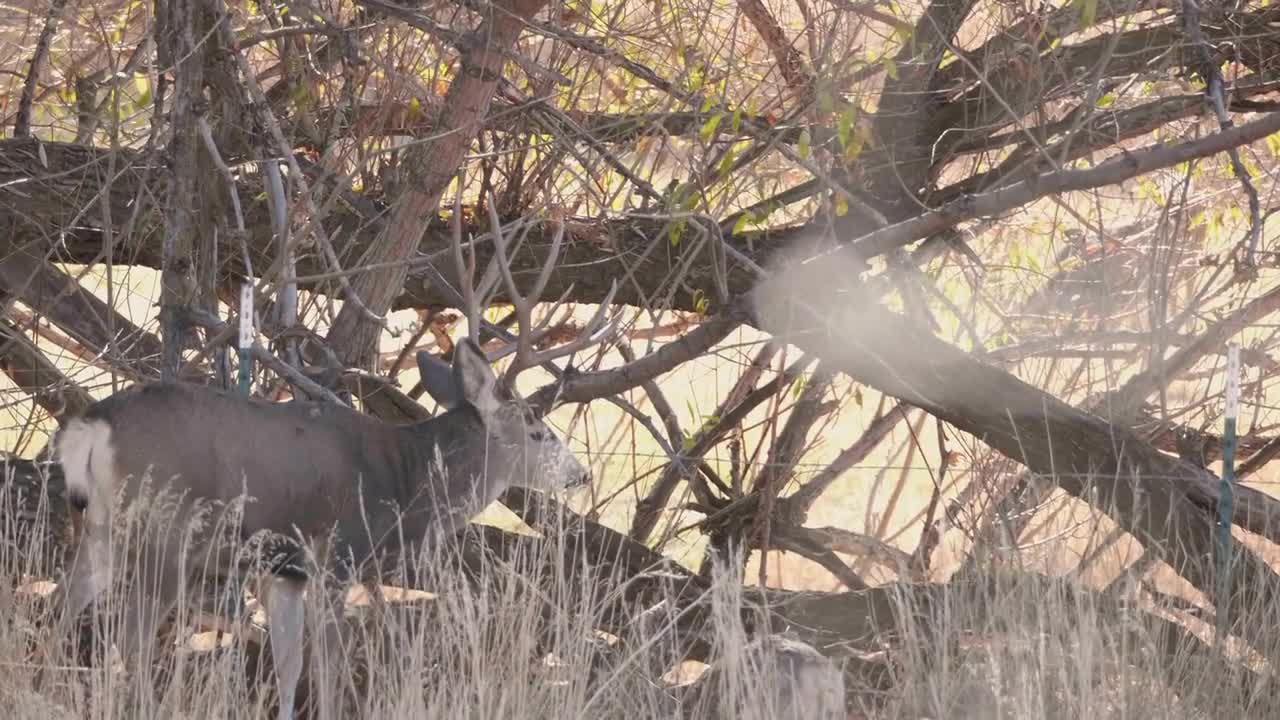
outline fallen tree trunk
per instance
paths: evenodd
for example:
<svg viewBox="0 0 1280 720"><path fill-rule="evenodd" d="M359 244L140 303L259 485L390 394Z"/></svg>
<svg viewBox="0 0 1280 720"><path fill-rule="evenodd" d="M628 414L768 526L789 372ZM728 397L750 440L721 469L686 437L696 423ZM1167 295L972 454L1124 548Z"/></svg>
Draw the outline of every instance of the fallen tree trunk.
<svg viewBox="0 0 1280 720"><path fill-rule="evenodd" d="M9 249L0 261L0 290L5 296L18 298L91 352L102 354L105 364L129 375L157 375L161 344L155 336L143 330L81 286L76 280L52 265L46 259L43 252L31 247Z"/></svg>
<svg viewBox="0 0 1280 720"><path fill-rule="evenodd" d="M148 198L163 197L161 159L122 150L115 153L99 148L26 139L0 140L0 230L0 253L8 255L16 248L58 248L53 261L85 264L105 261L101 194L106 196L114 242L112 250L116 264L160 268L163 218ZM673 242L662 220L634 218L612 221L569 220L562 260L545 291L547 297L557 297L573 285L573 302L599 302L608 294L612 277L629 278L619 285L616 302L644 307L668 305L674 310L700 310L696 296L717 299L710 243L717 230L687 222L680 242ZM260 174L245 166L239 180L247 233L243 249L237 236L218 237L219 285L238 284L245 274L245 248L257 275L270 268L278 253ZM357 267L382 228L387 209L368 197L343 189L327 217L317 219L327 230L344 269ZM724 240L733 250L759 263L806 232L804 227L725 235ZM431 287L424 272L412 265L403 289L391 306L395 309L447 306L448 296ZM318 278L334 271L316 251L301 248L298 255L299 288L339 296L335 280ZM431 218L418 251L425 255L439 254L437 268L453 282L453 264L448 255L450 229L442 219ZM514 272L538 271L550 246L550 227L531 227L525 250L511 257ZM754 274L740 263L727 264L725 281L732 294L744 293L754 284ZM488 264L493 248L486 243L477 247L479 267ZM333 191L318 168L303 166L318 173L310 181ZM114 164L115 174L107 178L108 166Z"/></svg>

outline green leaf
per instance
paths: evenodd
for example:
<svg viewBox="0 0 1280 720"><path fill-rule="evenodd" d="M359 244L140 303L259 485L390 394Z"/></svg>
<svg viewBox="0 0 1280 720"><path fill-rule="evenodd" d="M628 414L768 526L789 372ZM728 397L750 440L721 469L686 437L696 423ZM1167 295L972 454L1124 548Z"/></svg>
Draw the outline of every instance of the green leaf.
<svg viewBox="0 0 1280 720"><path fill-rule="evenodd" d="M668 233L670 244L674 247L678 247L682 241L686 227L686 221L682 219L672 223Z"/></svg>
<svg viewBox="0 0 1280 720"><path fill-rule="evenodd" d="M717 113L709 118L702 126L699 133L700 138L704 141L708 141L715 135L719 125L724 117L723 113Z"/></svg>
<svg viewBox="0 0 1280 720"><path fill-rule="evenodd" d="M736 147L731 147L725 154L718 166L718 177L726 177L731 170L736 159L737 155Z"/></svg>
<svg viewBox="0 0 1280 720"><path fill-rule="evenodd" d="M857 113L856 108L852 108L840 114L837 121L837 136L842 146L847 147L849 143L851 132L853 128Z"/></svg>
<svg viewBox="0 0 1280 720"><path fill-rule="evenodd" d="M859 131L855 131L852 136L851 142L846 145L844 149L844 160L847 165L852 164L860 155L865 145L865 136L863 132Z"/></svg>
<svg viewBox="0 0 1280 720"><path fill-rule="evenodd" d="M823 113L829 113L833 112L835 107L834 100L830 92L824 91L819 91L817 99L819 110Z"/></svg>
<svg viewBox="0 0 1280 720"><path fill-rule="evenodd" d="M1021 245L1015 243L1008 246L1006 253L1007 258L1010 266L1016 269L1024 269L1024 253Z"/></svg>
<svg viewBox="0 0 1280 720"><path fill-rule="evenodd" d="M1164 200L1163 193L1157 184L1148 178L1141 178L1138 183L1138 193L1140 197L1157 205L1164 205Z"/></svg>
<svg viewBox="0 0 1280 720"><path fill-rule="evenodd" d="M1273 157L1280 158L1280 132L1278 132L1270 135L1265 138L1265 145L1273 156Z"/></svg>
<svg viewBox="0 0 1280 720"><path fill-rule="evenodd" d="M693 293L693 305L696 313L704 316L709 308L709 300L705 293L700 289L695 289Z"/></svg>
<svg viewBox="0 0 1280 720"><path fill-rule="evenodd" d="M798 152L801 158L806 160L810 157L811 143L811 138L808 128L804 128L801 132L798 145Z"/></svg>
<svg viewBox="0 0 1280 720"><path fill-rule="evenodd" d="M1116 97L1114 93L1109 93L1098 98L1096 105L1099 108L1106 108L1111 106L1116 102Z"/></svg>
<svg viewBox="0 0 1280 720"><path fill-rule="evenodd" d="M1081 22L1084 27L1091 27L1095 23L1097 16L1098 4L1098 0L1082 0L1081 17Z"/></svg>
<svg viewBox="0 0 1280 720"><path fill-rule="evenodd" d="M305 109L312 107L314 103L314 97L309 86L305 84L300 83L293 86L290 94L290 98L294 105L300 108Z"/></svg>
<svg viewBox="0 0 1280 720"><path fill-rule="evenodd" d="M134 78L134 86L137 91L136 107L140 109L150 105L152 98L152 93L150 81L145 75L136 75Z"/></svg>
<svg viewBox="0 0 1280 720"><path fill-rule="evenodd" d="M731 232L734 235L742 234L749 222L753 222L752 213L748 212L743 212L735 222Z"/></svg>
<svg viewBox="0 0 1280 720"><path fill-rule="evenodd" d="M835 202L835 213L837 217L843 217L848 214L849 206L847 199L840 195L838 195Z"/></svg>
<svg viewBox="0 0 1280 720"><path fill-rule="evenodd" d="M901 24L895 25L892 31L892 35L904 45L914 40L914 27L908 24Z"/></svg>
<svg viewBox="0 0 1280 720"><path fill-rule="evenodd" d="M898 80L898 71L896 63L891 57L886 56L881 60L881 64L889 77L894 80Z"/></svg>

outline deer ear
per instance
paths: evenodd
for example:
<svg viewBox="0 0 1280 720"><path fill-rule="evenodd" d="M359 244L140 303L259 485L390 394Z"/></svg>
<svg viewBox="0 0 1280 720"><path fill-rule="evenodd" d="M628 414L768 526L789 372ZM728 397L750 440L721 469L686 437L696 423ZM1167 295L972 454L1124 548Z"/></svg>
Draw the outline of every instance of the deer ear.
<svg viewBox="0 0 1280 720"><path fill-rule="evenodd" d="M462 340L455 348L453 371L456 387L461 396L461 400L472 406L485 418L491 416L500 407L500 400L497 393L497 379L485 355L470 338Z"/></svg>
<svg viewBox="0 0 1280 720"><path fill-rule="evenodd" d="M442 407L449 410L453 409L463 402L463 398L452 368L435 356L423 351L416 353L416 359L420 374L420 382L427 393Z"/></svg>

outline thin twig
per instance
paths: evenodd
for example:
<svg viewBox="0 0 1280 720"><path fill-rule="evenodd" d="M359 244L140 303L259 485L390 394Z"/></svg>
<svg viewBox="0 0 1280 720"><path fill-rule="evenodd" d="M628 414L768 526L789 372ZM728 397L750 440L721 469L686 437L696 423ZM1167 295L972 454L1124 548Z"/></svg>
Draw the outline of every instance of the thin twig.
<svg viewBox="0 0 1280 720"><path fill-rule="evenodd" d="M806 513L823 493L847 470L865 459L892 431L903 420L908 418L911 406L904 402L899 402L887 412L876 417L864 431L861 437L838 455L831 463L787 498L796 508L798 512Z"/></svg>
<svg viewBox="0 0 1280 720"><path fill-rule="evenodd" d="M1183 29L1199 55L1197 71L1205 82L1205 100L1211 107L1222 131L1230 129L1234 124L1227 111L1227 105L1224 94L1224 81L1213 50L1204 36L1200 21L1200 6L1197 0L1181 0ZM1243 164L1236 147L1230 147L1226 149L1233 171L1247 196L1250 212L1250 224L1245 261L1246 266L1253 266L1256 262L1254 257L1260 237L1262 224L1259 198L1248 171Z"/></svg>
<svg viewBox="0 0 1280 720"><path fill-rule="evenodd" d="M822 402L835 374L820 362L790 412L782 430L772 443L765 469L757 479L755 491L762 499L749 534L755 536L753 545L766 553L770 546L774 505L782 486L790 479L795 467L807 446L809 433L819 418L834 409L834 405ZM766 587L766 564L761 563L759 574L759 586Z"/></svg>
<svg viewBox="0 0 1280 720"><path fill-rule="evenodd" d="M56 31L58 21L64 11L67 0L53 0L47 14L30 63L19 104L14 127L14 138L29 137L36 86L49 51L49 47Z"/></svg>
<svg viewBox="0 0 1280 720"><path fill-rule="evenodd" d="M722 407L716 410L716 421L698 432L692 445L681 452L678 460L671 463L649 493L637 503L630 534L633 538L643 541L652 533L661 512L667 505L679 481L690 476L688 470L693 460L701 459L720 440L723 435L743 421L755 408L783 390L815 360L807 355L794 362L767 384L747 394L740 403L730 408ZM695 482L691 486L700 501L709 506L715 506L702 484Z"/></svg>
<svg viewBox="0 0 1280 720"><path fill-rule="evenodd" d="M331 391L308 378L295 368L285 363L273 354L255 342L249 349L254 359L288 380L312 397L322 399L340 405L347 405ZM205 328L214 334L214 341L230 344L235 342L236 333L233 326L223 321L208 311L200 308L186 308L186 315L190 321Z"/></svg>
<svg viewBox="0 0 1280 720"><path fill-rule="evenodd" d="M196 116L196 122L197 130L204 143L207 151L227 186L238 233L243 240L246 233L246 227L234 174L222 158L206 118L202 116ZM246 248L245 261L250 262ZM251 265L246 268L251 272Z"/></svg>
<svg viewBox="0 0 1280 720"><path fill-rule="evenodd" d="M215 20L218 30L240 70L242 78L250 93L253 108L266 128L279 153L289 166L291 179L298 183L298 195L304 203L307 213L303 223L305 229L310 231L319 246L326 261L334 269L341 270L341 264L321 220L322 215L316 205L305 176L294 157L292 147L285 137L263 90L239 45L230 25L230 13L221 0L216 0L216 7L219 17ZM385 319L373 313L364 303L351 286L345 274L336 276L343 291L343 299L351 303L371 322L383 328L387 327ZM303 233L298 233L294 238L300 237Z"/></svg>

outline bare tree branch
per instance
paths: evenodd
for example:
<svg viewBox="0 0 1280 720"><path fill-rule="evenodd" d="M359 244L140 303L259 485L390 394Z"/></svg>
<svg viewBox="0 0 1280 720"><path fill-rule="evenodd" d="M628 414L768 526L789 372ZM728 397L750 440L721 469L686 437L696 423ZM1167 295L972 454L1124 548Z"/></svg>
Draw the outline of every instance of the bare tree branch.
<svg viewBox="0 0 1280 720"><path fill-rule="evenodd" d="M615 369L586 373L575 373L565 378L563 382L542 387L528 399L533 407L548 408L555 404L583 402L621 393L637 387L707 352L739 327L745 315L745 308L740 304L732 304L723 312L710 318L677 340L664 345L656 351Z"/></svg>
<svg viewBox="0 0 1280 720"><path fill-rule="evenodd" d="M1171 145L1159 145L1131 152L1125 151L1089 169L1045 173L990 192L961 198L885 228L868 233L854 242L849 249L834 252L850 252L860 258L875 257L968 220L1004 212L1046 196L1113 185L1138 176L1194 159L1202 158L1257 141L1280 130L1280 112L1269 114L1260 119L1199 139Z"/></svg>
<svg viewBox="0 0 1280 720"><path fill-rule="evenodd" d="M1212 108L1220 128L1226 130L1234 125L1228 113L1224 90L1224 81L1214 52L1205 37L1201 22L1201 8L1198 0L1181 0L1181 17L1183 29L1200 58L1195 68L1206 84L1204 96ZM1249 172L1244 166L1235 147L1226 150L1230 160L1232 168L1247 197L1250 211L1250 227L1246 252L1246 263L1252 265L1261 233L1261 214L1258 194L1250 178Z"/></svg>
<svg viewBox="0 0 1280 720"><path fill-rule="evenodd" d="M405 165L409 173L405 192L393 205L388 223L366 258L368 263L388 265L384 269L360 275L353 283L354 290L375 315L385 315L402 288L409 269L404 265L418 248L427 225L423 220L436 213L442 194L461 168L462 160L481 119L485 117L503 70L503 54L513 47L526 22L544 6L547 0L510 0L492 5L492 14L465 41L457 75L444 98L445 111L441 119L441 134L433 141L414 147ZM382 327L367 321L350 303L345 304L330 329L329 340L344 362L356 366L369 365L376 354L376 342Z"/></svg>
<svg viewBox="0 0 1280 720"><path fill-rule="evenodd" d="M886 412L876 417L853 444L841 451L830 464L787 497L787 503L797 515L795 522L803 523L809 511L820 496L840 477L847 471L870 455L900 422L908 418L910 408L904 403L898 403Z"/></svg>
<svg viewBox="0 0 1280 720"><path fill-rule="evenodd" d="M849 267L839 263L809 263L777 270L754 297L759 326L817 356L853 378L929 411L1039 474L1054 478L1064 490L1110 513L1116 521L1150 547L1161 548L1170 564L1201 590L1214 593L1212 534L1219 487L1218 479L1201 468L1159 452L1130 431L1079 410L912 327L907 319L889 312L870 300L855 302L848 289ZM1236 542L1238 564L1226 601L1234 614L1247 612L1244 604L1277 587L1270 566ZM1243 485L1237 489L1235 523L1273 540L1280 539L1280 502Z"/></svg>
<svg viewBox="0 0 1280 720"><path fill-rule="evenodd" d="M721 406L714 413L714 422L698 431L690 447L681 450L680 457L669 464L662 475L645 497L638 501L629 535L642 542L648 539L681 480L689 479L693 461L701 460L729 430L737 426L754 410L770 398L785 390L813 360L801 357L768 383L750 392L739 402L731 407ZM709 498L699 498L705 502Z"/></svg>
<svg viewBox="0 0 1280 720"><path fill-rule="evenodd" d="M91 404L92 398L88 393L64 375L31 341L22 330L6 319L0 319L0 368L42 408L61 424L65 418L79 415Z"/></svg>
<svg viewBox="0 0 1280 720"><path fill-rule="evenodd" d="M17 115L14 125L14 137L22 138L30 136L31 117L36 91L36 86L48 55L49 49L59 21L66 5L66 0L52 0L47 13L30 62L18 106Z"/></svg>
<svg viewBox="0 0 1280 720"><path fill-rule="evenodd" d="M775 57L775 61L782 75L792 90L802 102L808 102L813 91L813 77L806 67L802 57L789 40L778 22L761 0L738 0L738 6L748 18Z"/></svg>
<svg viewBox="0 0 1280 720"><path fill-rule="evenodd" d="M160 343L153 335L143 330L79 286L77 282L33 252L24 249L13 251L0 261L0 287L8 296L18 298L81 344L97 353L101 353L108 364L126 373L137 372L154 376L159 374ZM116 334L114 338L107 330L114 326Z"/></svg>
<svg viewBox="0 0 1280 720"><path fill-rule="evenodd" d="M1103 398L1089 411L1115 418L1117 422L1125 424L1131 423L1143 402L1191 368L1206 356L1221 351L1230 338L1280 309L1280 284L1253 299L1227 317L1213 323L1192 342L1180 348L1171 356L1160 363L1159 367L1136 374L1119 389Z"/></svg>
<svg viewBox="0 0 1280 720"><path fill-rule="evenodd" d="M891 223L916 213L917 197L924 187L928 171L930 151L938 133L931 131L930 125L938 99L929 91L940 63L954 36L975 6L974 0L932 0L919 16L909 37L903 38L893 61L898 71L887 79L879 96L873 130L884 156L882 161L859 160L860 165L868 165L865 186L876 199L875 206ZM840 223L847 228L860 221L856 213L851 213Z"/></svg>
<svg viewBox="0 0 1280 720"><path fill-rule="evenodd" d="M162 378L173 379L180 369L182 350L185 346L186 327L183 313L196 299L198 287L195 277L196 198L200 188L197 125L197 104L203 102L204 70L204 53L198 52L197 37L205 35L202 6L197 0L171 0L159 44L165 46L175 65L175 96L170 115L170 135L167 149L172 163L168 186L166 222L161 263L161 338L164 345L160 370Z"/></svg>

